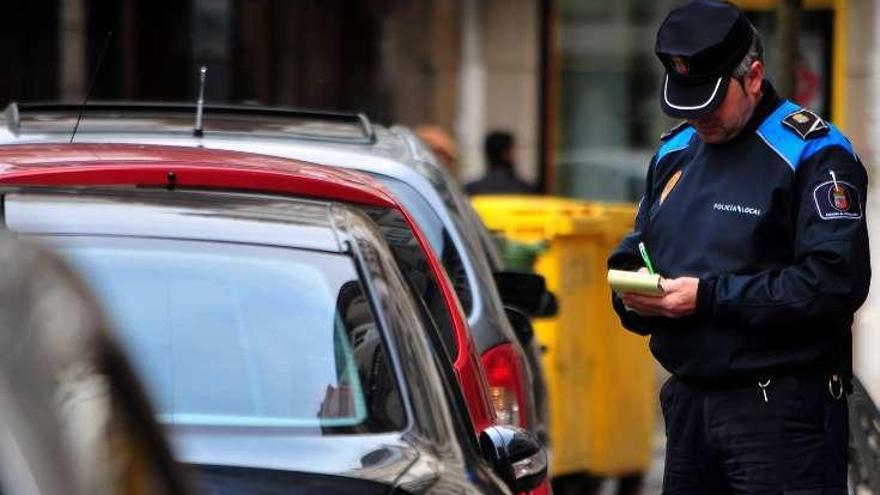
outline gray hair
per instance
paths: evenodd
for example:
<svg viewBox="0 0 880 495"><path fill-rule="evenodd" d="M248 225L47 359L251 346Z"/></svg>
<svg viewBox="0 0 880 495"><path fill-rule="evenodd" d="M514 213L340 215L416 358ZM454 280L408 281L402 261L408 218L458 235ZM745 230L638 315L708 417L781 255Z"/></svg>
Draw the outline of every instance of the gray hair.
<svg viewBox="0 0 880 495"><path fill-rule="evenodd" d="M764 49L760 34L754 26L751 26L753 34L752 40L748 52L737 66L732 73L732 77L741 81L743 80L748 73L751 66L755 61L763 61L764 53Z"/></svg>

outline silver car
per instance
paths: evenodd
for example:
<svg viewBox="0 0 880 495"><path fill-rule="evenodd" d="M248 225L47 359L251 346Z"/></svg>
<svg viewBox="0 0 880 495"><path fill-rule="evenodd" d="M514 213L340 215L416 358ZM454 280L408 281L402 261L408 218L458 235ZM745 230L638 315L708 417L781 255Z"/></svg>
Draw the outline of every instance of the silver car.
<svg viewBox="0 0 880 495"><path fill-rule="evenodd" d="M517 333L509 320L493 274L493 263L481 236L482 224L457 184L444 172L428 149L406 128L373 126L362 114L332 113L250 107L204 107L204 128L193 129L196 105L143 104L88 104L74 140L80 143L143 143L235 150L296 159L357 170L371 174L389 188L416 219L448 273L466 314L489 378L494 407L500 423L526 427L547 442L547 415L543 377L536 347L526 331ZM0 144L69 142L80 106L53 104L13 104L6 109L6 129L0 129Z"/></svg>

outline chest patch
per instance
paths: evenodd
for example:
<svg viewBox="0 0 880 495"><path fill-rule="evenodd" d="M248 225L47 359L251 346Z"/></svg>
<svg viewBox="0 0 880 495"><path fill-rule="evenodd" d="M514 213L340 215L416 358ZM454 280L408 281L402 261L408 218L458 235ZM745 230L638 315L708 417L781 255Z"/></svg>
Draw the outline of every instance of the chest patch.
<svg viewBox="0 0 880 495"><path fill-rule="evenodd" d="M814 190L814 201L819 215L823 220L842 219L857 219L862 217L862 209L859 194L857 189L848 183L839 181L828 181L818 185Z"/></svg>
<svg viewBox="0 0 880 495"><path fill-rule="evenodd" d="M746 205L729 203L713 203L713 209L717 211L730 213L734 213L742 215L748 215L756 217L760 217L762 214L762 210L755 207Z"/></svg>
<svg viewBox="0 0 880 495"><path fill-rule="evenodd" d="M682 174L682 170L678 170L668 179L661 192L659 200L659 204L662 205L666 198L675 187L680 179Z"/></svg>

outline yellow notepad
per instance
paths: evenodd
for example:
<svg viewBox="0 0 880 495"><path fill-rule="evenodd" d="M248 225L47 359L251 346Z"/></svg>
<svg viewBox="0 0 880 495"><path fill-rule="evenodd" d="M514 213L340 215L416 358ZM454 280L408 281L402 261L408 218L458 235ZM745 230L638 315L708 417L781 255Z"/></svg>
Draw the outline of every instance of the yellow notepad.
<svg viewBox="0 0 880 495"><path fill-rule="evenodd" d="M638 272L618 270L609 270L607 278L609 284L614 291L618 293L634 293L657 296L661 296L665 293L660 284L660 275L642 272Z"/></svg>

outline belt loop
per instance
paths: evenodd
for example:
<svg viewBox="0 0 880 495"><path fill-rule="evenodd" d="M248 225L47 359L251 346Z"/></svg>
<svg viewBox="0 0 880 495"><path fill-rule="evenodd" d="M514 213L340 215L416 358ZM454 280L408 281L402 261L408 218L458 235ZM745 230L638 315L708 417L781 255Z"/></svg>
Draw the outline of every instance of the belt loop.
<svg viewBox="0 0 880 495"><path fill-rule="evenodd" d="M843 383L838 374L832 373L829 378L828 385L829 392L832 398L839 401L842 397L844 392L844 387Z"/></svg>

